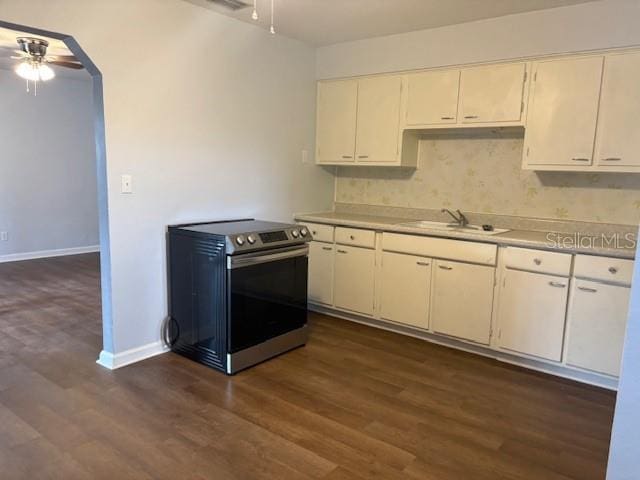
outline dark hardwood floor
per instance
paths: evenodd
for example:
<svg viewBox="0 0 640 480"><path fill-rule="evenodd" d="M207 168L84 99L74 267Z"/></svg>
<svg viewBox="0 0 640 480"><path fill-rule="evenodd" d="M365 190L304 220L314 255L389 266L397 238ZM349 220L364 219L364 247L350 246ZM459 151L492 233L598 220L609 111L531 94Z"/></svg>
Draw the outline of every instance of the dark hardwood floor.
<svg viewBox="0 0 640 480"><path fill-rule="evenodd" d="M94 254L0 265L0 479L323 479L530 480L604 479L615 395L610 392L554 378L413 339L324 316L312 315L310 344L230 378L174 354L166 354L110 373L94 363L101 348L98 259Z"/></svg>

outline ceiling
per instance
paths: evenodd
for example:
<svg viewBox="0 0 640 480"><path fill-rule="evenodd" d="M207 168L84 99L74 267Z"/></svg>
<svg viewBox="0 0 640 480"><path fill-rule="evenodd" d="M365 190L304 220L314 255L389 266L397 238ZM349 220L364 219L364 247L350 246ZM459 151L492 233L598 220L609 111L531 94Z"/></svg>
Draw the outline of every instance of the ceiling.
<svg viewBox="0 0 640 480"><path fill-rule="evenodd" d="M275 0L275 26L278 33L317 46L327 45L347 41L431 28L532 11L589 2L595 0ZM246 22L251 22L251 7L235 11L230 10L205 0L185 0ZM258 23L267 29L269 24L270 0L257 0L259 17ZM253 4L253 0L242 0L246 3Z"/></svg>
<svg viewBox="0 0 640 480"><path fill-rule="evenodd" d="M50 43L46 53L53 55L74 55L61 40L54 39L42 36L37 36L27 33L8 29L0 27L0 46L7 47L14 47L18 49L16 38L22 36L32 36L44 39ZM63 77L79 79L90 79L91 77L86 70L76 70L59 67L55 65L51 65L57 75ZM4 50L0 50L0 69L11 70L15 67L17 61L10 58L13 54Z"/></svg>

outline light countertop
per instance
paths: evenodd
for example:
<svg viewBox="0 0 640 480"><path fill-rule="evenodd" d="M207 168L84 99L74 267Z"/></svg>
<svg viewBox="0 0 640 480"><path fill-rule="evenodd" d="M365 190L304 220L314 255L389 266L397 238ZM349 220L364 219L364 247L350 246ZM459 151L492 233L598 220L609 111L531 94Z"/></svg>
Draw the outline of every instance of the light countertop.
<svg viewBox="0 0 640 480"><path fill-rule="evenodd" d="M403 224L414 221L410 219L393 217L334 212L322 212L294 215L297 221L368 229L377 231L401 233L456 239L512 246L557 251L565 253L577 253L631 259L635 258L635 237L628 234L614 232L598 234L591 233L587 234L561 233L518 229L499 234L490 235L463 231L446 231L408 226Z"/></svg>

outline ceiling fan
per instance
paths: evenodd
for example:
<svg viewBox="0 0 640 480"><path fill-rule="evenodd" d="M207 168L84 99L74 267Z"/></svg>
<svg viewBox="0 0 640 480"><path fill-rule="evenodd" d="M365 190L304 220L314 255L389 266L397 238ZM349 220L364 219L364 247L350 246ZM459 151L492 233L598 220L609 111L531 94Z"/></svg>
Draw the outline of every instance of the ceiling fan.
<svg viewBox="0 0 640 480"><path fill-rule="evenodd" d="M47 55L47 49L50 43L43 39L28 37L18 37L16 40L20 50L16 50L11 47L0 47L5 50L9 50L19 55L10 57L21 62L15 67L15 72L21 77L27 80L27 91L29 91L29 81L34 82L37 93L37 82L42 81L47 81L55 77L55 72L49 65L55 65L61 67L75 69L83 69L82 64L72 55Z"/></svg>

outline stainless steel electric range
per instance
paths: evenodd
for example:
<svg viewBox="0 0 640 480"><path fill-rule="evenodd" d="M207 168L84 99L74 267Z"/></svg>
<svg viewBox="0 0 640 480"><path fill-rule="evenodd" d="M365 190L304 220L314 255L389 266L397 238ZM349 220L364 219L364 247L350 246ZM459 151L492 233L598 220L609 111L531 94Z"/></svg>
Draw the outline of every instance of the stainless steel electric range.
<svg viewBox="0 0 640 480"><path fill-rule="evenodd" d="M304 345L307 340L307 304L308 242L312 237L306 228L296 225L244 219L238 220L170 226L168 230L169 298L169 317L166 339L173 351L228 374L232 374L289 350Z"/></svg>

